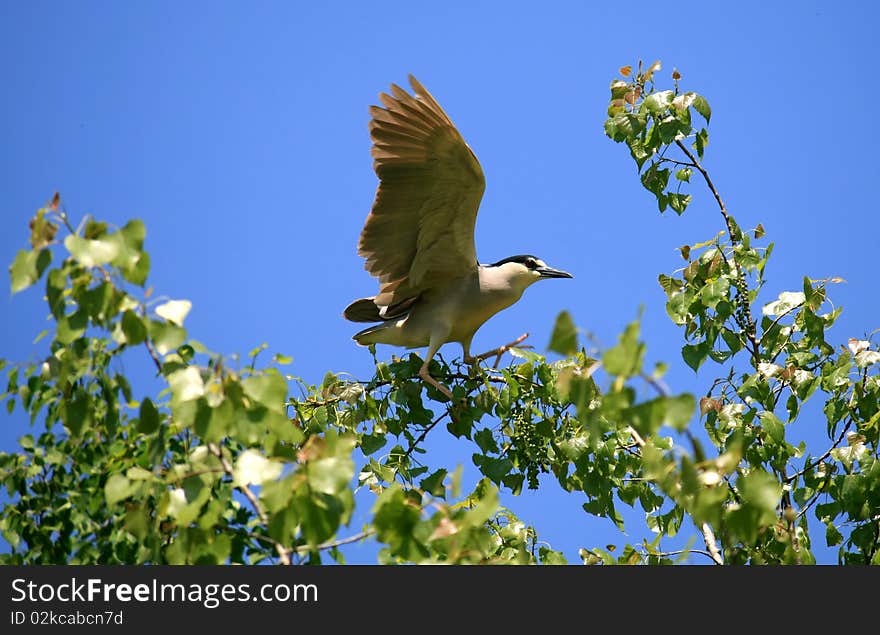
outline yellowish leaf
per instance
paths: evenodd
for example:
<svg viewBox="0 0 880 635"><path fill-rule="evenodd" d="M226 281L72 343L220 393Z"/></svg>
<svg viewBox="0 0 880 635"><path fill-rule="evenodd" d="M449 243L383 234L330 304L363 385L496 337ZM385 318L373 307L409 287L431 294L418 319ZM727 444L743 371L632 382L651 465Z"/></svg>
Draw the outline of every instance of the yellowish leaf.
<svg viewBox="0 0 880 635"><path fill-rule="evenodd" d="M645 71L644 76L645 81L652 81L654 72L661 70L662 67L661 62L657 60Z"/></svg>
<svg viewBox="0 0 880 635"><path fill-rule="evenodd" d="M193 306L189 300L173 300L165 303L155 308L156 314L170 322L182 327L185 318Z"/></svg>
<svg viewBox="0 0 880 635"><path fill-rule="evenodd" d="M870 342L866 340L858 340L854 338L849 338L847 344L849 349L853 355L855 355L869 348Z"/></svg>
<svg viewBox="0 0 880 635"><path fill-rule="evenodd" d="M716 399L709 397L702 397L699 402L700 412L702 416L713 410L718 411L720 410L720 403Z"/></svg>

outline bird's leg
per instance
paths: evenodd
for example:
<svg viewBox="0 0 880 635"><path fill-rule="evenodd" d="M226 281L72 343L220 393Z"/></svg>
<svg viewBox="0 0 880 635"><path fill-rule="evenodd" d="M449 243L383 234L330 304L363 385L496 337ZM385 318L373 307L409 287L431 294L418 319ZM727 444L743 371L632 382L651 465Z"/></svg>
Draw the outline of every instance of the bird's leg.
<svg viewBox="0 0 880 635"><path fill-rule="evenodd" d="M462 361L466 364L470 366L470 372L471 376L474 376L476 372L476 367L480 361L478 357L472 356L470 353L470 349L471 339L461 342L463 353Z"/></svg>
<svg viewBox="0 0 880 635"><path fill-rule="evenodd" d="M431 337L425 360L418 372L420 378L437 389L452 401L454 400L452 392L445 386L432 377L429 372L429 364L432 359L444 342L445 338L435 337Z"/></svg>
<svg viewBox="0 0 880 635"><path fill-rule="evenodd" d="M492 368L497 368L498 365L503 354L511 348L516 347L524 341L530 334L525 333L515 340L499 347L476 356L471 357L466 349L465 354L465 362L473 364L495 356L496 358Z"/></svg>
<svg viewBox="0 0 880 635"><path fill-rule="evenodd" d="M428 371L428 361L425 361L418 373L419 377L429 384L433 386L450 399L450 401L454 400L452 392L445 386L432 377Z"/></svg>

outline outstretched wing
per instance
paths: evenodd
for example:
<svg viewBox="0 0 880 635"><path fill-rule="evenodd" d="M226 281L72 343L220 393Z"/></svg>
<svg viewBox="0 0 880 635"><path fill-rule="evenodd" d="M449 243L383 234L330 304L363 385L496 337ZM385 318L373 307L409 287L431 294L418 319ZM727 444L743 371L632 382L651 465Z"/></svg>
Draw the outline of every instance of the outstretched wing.
<svg viewBox="0 0 880 635"><path fill-rule="evenodd" d="M360 237L357 253L366 259L365 268L381 282L376 304L383 306L395 305L419 294L448 278L464 275L478 266L474 241L474 231L477 213L485 186L485 179L479 162L443 109L416 79L409 75L414 96L392 83L392 95L380 94L384 107L371 106L370 130L375 171L380 181L373 205Z"/></svg>

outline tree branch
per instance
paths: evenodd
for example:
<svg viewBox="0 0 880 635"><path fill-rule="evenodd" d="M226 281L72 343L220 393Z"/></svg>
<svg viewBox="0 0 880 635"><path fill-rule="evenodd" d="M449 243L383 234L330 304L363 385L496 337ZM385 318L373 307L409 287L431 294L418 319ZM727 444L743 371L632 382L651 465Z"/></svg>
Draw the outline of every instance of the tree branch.
<svg viewBox="0 0 880 635"><path fill-rule="evenodd" d="M675 143L690 160L695 168L700 172L715 198L727 226L728 232L732 240L734 239L733 224L726 207L718 191L714 185L707 171L702 165L697 158L686 146L680 139L676 139Z"/></svg>
<svg viewBox="0 0 880 635"><path fill-rule="evenodd" d="M404 458L409 458L419 443L421 443L426 437L429 432L445 417L449 414L448 410L439 415L428 425L424 429L419 436L414 439L409 445L404 454Z"/></svg>
<svg viewBox="0 0 880 635"><path fill-rule="evenodd" d="M745 274L734 253L733 259L738 276L737 290L742 301L741 306L746 323L745 327L746 335L752 345L752 356L755 368L761 360L759 345L757 340L755 323L752 317L745 280ZM695 156L680 139L676 139L675 143L681 150L693 163L695 168L699 171L715 199L723 216L731 242L735 246L740 243L734 231L734 223L728 212L725 204L707 171Z"/></svg>
<svg viewBox="0 0 880 635"><path fill-rule="evenodd" d="M294 551L298 554L308 553L314 551L320 551L360 541L373 535L376 531L372 530L367 530L355 535L342 539L326 542L313 547L306 545L299 546Z"/></svg>
<svg viewBox="0 0 880 635"><path fill-rule="evenodd" d="M150 355L160 374L161 374L162 370L162 364L155 349L149 339L149 338L144 339L144 343Z"/></svg>
<svg viewBox="0 0 880 635"><path fill-rule="evenodd" d="M492 368L496 370L503 354L511 348L516 347L529 337L529 333L524 333L515 340L479 355L464 359L464 363L477 363L485 360L495 355L496 358Z"/></svg>
<svg viewBox="0 0 880 635"><path fill-rule="evenodd" d="M707 551L696 549L682 549L673 551L663 552L650 553L647 555L652 556L665 557L683 554L686 553L694 553L703 555L715 561L715 559L712 554Z"/></svg>
<svg viewBox="0 0 880 635"><path fill-rule="evenodd" d="M667 162L676 165L687 167L697 167L695 163L684 162L668 158L661 156L658 160L662 162Z"/></svg>

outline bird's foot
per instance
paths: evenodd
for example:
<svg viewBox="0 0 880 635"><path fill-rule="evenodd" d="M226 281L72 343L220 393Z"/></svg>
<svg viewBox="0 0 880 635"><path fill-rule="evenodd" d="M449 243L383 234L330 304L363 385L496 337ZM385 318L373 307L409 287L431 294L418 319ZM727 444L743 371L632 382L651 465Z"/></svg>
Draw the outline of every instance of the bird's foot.
<svg viewBox="0 0 880 635"><path fill-rule="evenodd" d="M515 340L506 344L476 356L465 356L464 361L469 364L474 365L478 363L494 356L496 358L492 367L497 368L503 354L512 348L517 347L530 335L525 333ZM533 348L527 345L520 348Z"/></svg>
<svg viewBox="0 0 880 635"><path fill-rule="evenodd" d="M427 364L425 364L420 369L418 373L419 377L427 383L433 386L443 394L448 397L450 401L454 401L454 397L450 389L439 382L430 375Z"/></svg>

